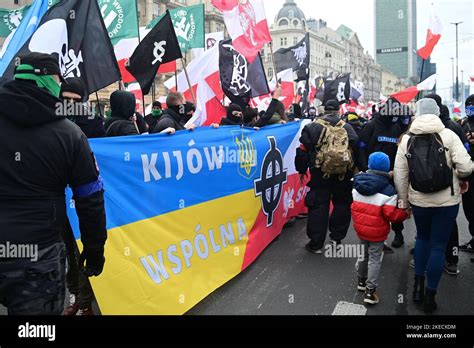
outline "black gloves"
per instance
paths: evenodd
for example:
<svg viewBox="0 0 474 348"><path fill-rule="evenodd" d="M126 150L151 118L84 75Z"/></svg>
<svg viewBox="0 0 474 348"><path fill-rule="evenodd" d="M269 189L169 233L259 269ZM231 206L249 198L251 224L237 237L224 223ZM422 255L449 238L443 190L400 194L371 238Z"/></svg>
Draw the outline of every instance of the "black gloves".
<svg viewBox="0 0 474 348"><path fill-rule="evenodd" d="M80 257L79 262L79 266L81 271L88 277L98 276L102 273L104 266L105 261L104 252L104 248L88 249L84 249Z"/></svg>

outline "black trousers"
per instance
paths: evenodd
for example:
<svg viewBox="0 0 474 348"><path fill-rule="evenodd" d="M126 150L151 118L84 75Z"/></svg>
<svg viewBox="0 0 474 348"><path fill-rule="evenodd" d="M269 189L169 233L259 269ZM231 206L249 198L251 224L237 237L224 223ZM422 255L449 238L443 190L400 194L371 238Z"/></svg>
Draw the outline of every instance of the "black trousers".
<svg viewBox="0 0 474 348"><path fill-rule="evenodd" d="M471 236L472 241L474 241L474 182L474 178L470 180L470 184L468 192L465 193L462 197L463 204L463 208L467 221L468 219L469 227L469 231ZM472 243L474 247L474 242Z"/></svg>
<svg viewBox="0 0 474 348"><path fill-rule="evenodd" d="M79 271L78 263L79 259L79 253L74 235L71 227L68 221L62 237L66 247L67 253L68 267L67 276L66 274L67 287L70 293L75 295L78 300L79 308L82 309L90 308L94 297L92 288L88 279L84 273Z"/></svg>
<svg viewBox="0 0 474 348"><path fill-rule="evenodd" d="M65 268L66 258L65 247L63 243L58 243L38 251L38 260L22 259L11 259L0 261L0 303L6 307L9 315L61 315L64 308L65 286Z"/></svg>
<svg viewBox="0 0 474 348"><path fill-rule="evenodd" d="M341 181L337 178L314 180L311 190L306 197L305 203L308 208L307 233L308 237L310 238L314 248L321 249L324 245L328 229L330 232L330 239L338 241L342 240L346 237L351 221L352 190L353 186L350 176ZM330 215L330 207L331 201L333 204L333 210Z"/></svg>

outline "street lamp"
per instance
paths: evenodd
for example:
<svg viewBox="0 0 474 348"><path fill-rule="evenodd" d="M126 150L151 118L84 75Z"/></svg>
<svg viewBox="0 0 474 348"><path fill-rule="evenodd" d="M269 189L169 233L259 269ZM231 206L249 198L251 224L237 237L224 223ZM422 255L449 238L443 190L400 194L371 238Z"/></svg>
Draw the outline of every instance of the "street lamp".
<svg viewBox="0 0 474 348"><path fill-rule="evenodd" d="M449 59L453 60L452 61L452 86L453 90L452 97L454 101L455 98L455 94L454 90L455 82L454 77L455 79L454 74L454 57L453 57Z"/></svg>
<svg viewBox="0 0 474 348"><path fill-rule="evenodd" d="M459 66L458 62L459 58L458 50L459 46L458 41L458 26L464 22L454 22L456 23L451 23L451 24L456 26L456 94L455 92L456 97L456 101L459 101Z"/></svg>

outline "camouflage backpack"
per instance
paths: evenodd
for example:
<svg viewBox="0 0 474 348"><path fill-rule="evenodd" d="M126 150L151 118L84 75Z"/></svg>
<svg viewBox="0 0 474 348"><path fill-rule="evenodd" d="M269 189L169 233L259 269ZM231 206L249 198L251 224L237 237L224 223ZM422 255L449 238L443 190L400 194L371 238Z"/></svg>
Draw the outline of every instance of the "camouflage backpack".
<svg viewBox="0 0 474 348"><path fill-rule="evenodd" d="M344 179L346 173L353 168L354 163L352 153L349 144L349 138L347 132L344 128L345 123L342 119L334 126L328 122L321 119L319 119L315 122L323 126L323 130L319 139L316 145L316 168L320 168L324 175L324 178L328 178L333 175L338 175L340 180Z"/></svg>

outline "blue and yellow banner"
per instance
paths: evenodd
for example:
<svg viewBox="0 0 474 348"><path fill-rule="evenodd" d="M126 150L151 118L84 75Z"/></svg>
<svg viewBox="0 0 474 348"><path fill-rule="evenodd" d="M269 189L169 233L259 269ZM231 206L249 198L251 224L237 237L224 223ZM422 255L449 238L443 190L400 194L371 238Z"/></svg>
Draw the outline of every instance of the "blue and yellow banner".
<svg viewBox="0 0 474 348"><path fill-rule="evenodd" d="M294 123L258 130L237 127L200 128L192 132L182 131L174 135L154 135L96 139L90 141L104 181L108 236L105 251L106 264L102 276L90 279L102 314L183 314L212 292L248 267L281 231L284 224L292 217L304 211L304 198L307 188L302 184L294 166L294 158L303 124ZM69 216L77 237L80 238L74 204L70 199Z"/></svg>

